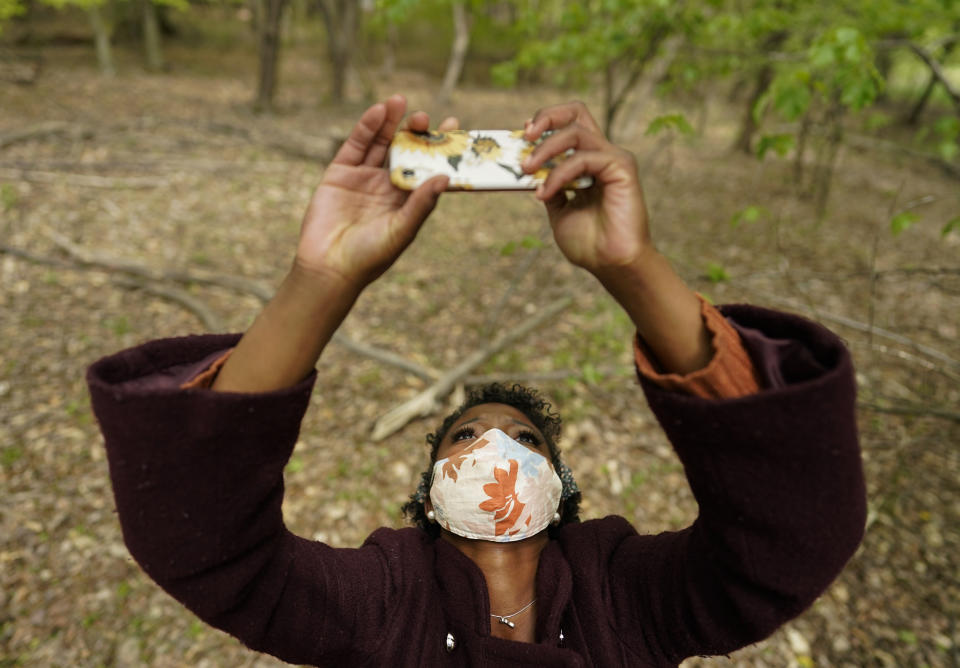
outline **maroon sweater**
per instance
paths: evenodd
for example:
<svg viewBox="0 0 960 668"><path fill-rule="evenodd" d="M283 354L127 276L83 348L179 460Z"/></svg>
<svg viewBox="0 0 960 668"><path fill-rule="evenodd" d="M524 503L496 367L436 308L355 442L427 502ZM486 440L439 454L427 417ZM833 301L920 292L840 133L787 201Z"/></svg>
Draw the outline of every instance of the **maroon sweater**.
<svg viewBox="0 0 960 668"><path fill-rule="evenodd" d="M294 446L315 377L290 388L261 395L178 389L179 383L237 341L235 336L205 336L155 341L96 362L88 373L94 408L104 433L120 523L130 553L157 583L205 621L238 637L247 645L290 662L338 666L673 666L690 655L727 653L763 638L810 605L837 575L863 538L865 496L854 417L854 381L849 353L831 332L805 319L741 305L723 309L739 331L767 390L735 400L711 400L670 392L642 380L647 399L681 459L701 512L687 530L640 536L623 518L611 517L566 526L542 553L537 576L537 644L526 644L491 637L487 587L479 569L457 549L414 528L376 530L359 549L337 549L290 534L282 521L283 470Z"/></svg>

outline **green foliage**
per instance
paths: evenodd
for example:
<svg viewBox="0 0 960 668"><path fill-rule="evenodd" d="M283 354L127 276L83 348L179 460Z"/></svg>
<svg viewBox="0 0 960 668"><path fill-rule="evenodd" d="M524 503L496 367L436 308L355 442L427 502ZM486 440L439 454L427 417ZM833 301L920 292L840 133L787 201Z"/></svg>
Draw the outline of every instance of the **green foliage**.
<svg viewBox="0 0 960 668"><path fill-rule="evenodd" d="M954 218L944 225L941 231L941 236L945 237L952 232L956 231L960 231L960 216Z"/></svg>
<svg viewBox="0 0 960 668"><path fill-rule="evenodd" d="M658 116L652 120L645 131L645 135L649 136L658 134L663 131L668 130L673 130L683 135L692 136L695 132L693 128L682 113L675 113Z"/></svg>
<svg viewBox="0 0 960 668"><path fill-rule="evenodd" d="M764 207L754 205L750 205L735 213L730 220L730 226L735 229L744 223L754 223L758 221L769 213Z"/></svg>
<svg viewBox="0 0 960 668"><path fill-rule="evenodd" d="M730 280L730 276L726 269L721 265L715 262L709 262L706 268L706 278L712 283L718 283Z"/></svg>
<svg viewBox="0 0 960 668"><path fill-rule="evenodd" d="M892 217L890 224L891 233L895 236L897 236L909 228L918 220L918 216L916 214L909 212L902 212Z"/></svg>
<svg viewBox="0 0 960 668"><path fill-rule="evenodd" d="M17 203L19 198L16 189L12 184L4 183L0 185L0 206L7 211L12 210ZM0 21L2 21L2 15L0 15ZM1 4L4 0L0 0Z"/></svg>
<svg viewBox="0 0 960 668"><path fill-rule="evenodd" d="M20 0L0 0L0 32L2 32L4 22L25 12L25 7Z"/></svg>
<svg viewBox="0 0 960 668"><path fill-rule="evenodd" d="M544 245L542 241L535 236L527 235L522 238L519 242L513 240L509 241L501 247L500 252L501 256L512 256L519 248L530 249L535 249L542 248Z"/></svg>
<svg viewBox="0 0 960 668"><path fill-rule="evenodd" d="M773 135L762 135L759 140L757 145L756 152L757 157L762 160L768 151L772 150L783 158L795 145L795 137L791 134L775 134Z"/></svg>

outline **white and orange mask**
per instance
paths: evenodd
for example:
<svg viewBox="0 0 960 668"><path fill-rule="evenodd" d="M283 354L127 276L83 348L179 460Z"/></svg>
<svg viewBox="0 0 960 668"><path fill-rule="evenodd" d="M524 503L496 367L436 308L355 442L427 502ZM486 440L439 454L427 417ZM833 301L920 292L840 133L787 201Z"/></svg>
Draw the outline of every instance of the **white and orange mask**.
<svg viewBox="0 0 960 668"><path fill-rule="evenodd" d="M537 534L549 525L558 509L563 485L546 458L514 440L500 429L490 429L454 456L435 461L430 495L436 520L443 528L466 538L502 542L519 541Z"/></svg>

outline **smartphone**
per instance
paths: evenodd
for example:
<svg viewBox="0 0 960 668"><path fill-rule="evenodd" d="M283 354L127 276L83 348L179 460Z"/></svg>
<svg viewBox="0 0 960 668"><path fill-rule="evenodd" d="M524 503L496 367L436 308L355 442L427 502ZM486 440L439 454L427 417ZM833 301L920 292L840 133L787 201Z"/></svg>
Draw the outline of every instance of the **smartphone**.
<svg viewBox="0 0 960 668"><path fill-rule="evenodd" d="M392 183L401 189L412 190L434 176L447 175L450 179L447 191L488 191L533 190L544 181L552 168L572 154L572 150L549 161L535 173L527 174L520 167L521 162L532 153L539 141L532 143L524 139L522 130L466 130L419 132L403 130L397 132L390 146L388 166ZM588 188L594 183L592 177L586 176L567 184L567 188L577 189Z"/></svg>

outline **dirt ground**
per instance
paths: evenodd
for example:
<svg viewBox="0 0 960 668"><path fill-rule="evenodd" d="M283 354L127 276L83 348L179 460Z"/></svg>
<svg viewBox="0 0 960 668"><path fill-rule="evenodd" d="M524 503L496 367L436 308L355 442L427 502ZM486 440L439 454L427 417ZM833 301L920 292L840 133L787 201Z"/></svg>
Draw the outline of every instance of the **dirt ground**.
<svg viewBox="0 0 960 668"><path fill-rule="evenodd" d="M342 136L363 105L323 106L321 78L307 59L286 58L279 113L267 118L248 113L251 81L228 68L188 69L187 54L172 53L173 73L149 77L130 67L110 81L96 75L85 47L63 48L51 55L34 86L0 85L0 139L41 123L58 122L55 131L0 146L0 476L0 666L279 666L198 621L149 581L126 553L116 520L103 448L84 382L85 367L101 356L146 340L207 330L183 296L203 306L224 330L241 331L259 310L258 298L233 289L80 266L77 248L167 272L182 270L238 275L276 286L291 258L301 214L324 165L291 152L291 142ZM760 161L728 152L738 112L717 101L699 112L700 137L666 143L642 134L654 114L685 108L677 101L635 105L623 139L641 163L657 242L690 284L718 303L747 301L818 317L846 338L857 360L861 407L859 417L871 509L865 542L839 579L810 610L769 639L726 658L689 660L686 666L960 666L960 493L960 364L960 233L940 237L940 227L960 212L959 184L933 166L892 153L843 148L824 221L817 223L811 202L798 194L790 161ZM529 195L446 196L410 251L363 297L342 328L351 338L386 349L433 369L448 369L485 340L487 320L511 284L497 327L515 328L552 300L569 294L572 307L475 372L519 377L570 369L569 379L536 381L565 418L562 447L584 493L583 518L622 513L644 532L681 528L697 513L679 463L647 408L631 373L629 321L588 276L569 267L551 244L504 253L506 244L544 235L545 215ZM374 419L424 388L423 380L332 344L320 362L320 380L288 472L284 513L292 530L340 546L356 546L378 525L400 526L399 509L425 465L424 437L438 419L417 420L379 444L368 439ZM500 91L470 87L458 92L452 108L467 127L517 127L539 106L571 96L554 90ZM388 81L372 80L378 95L405 91L414 107L431 108L432 81L404 71ZM896 238L888 230L891 213L909 207L920 219ZM747 206L762 207L759 221L733 228L730 219ZM730 278L716 283L707 279L711 263L724 267ZM857 323L883 328L869 335Z"/></svg>

